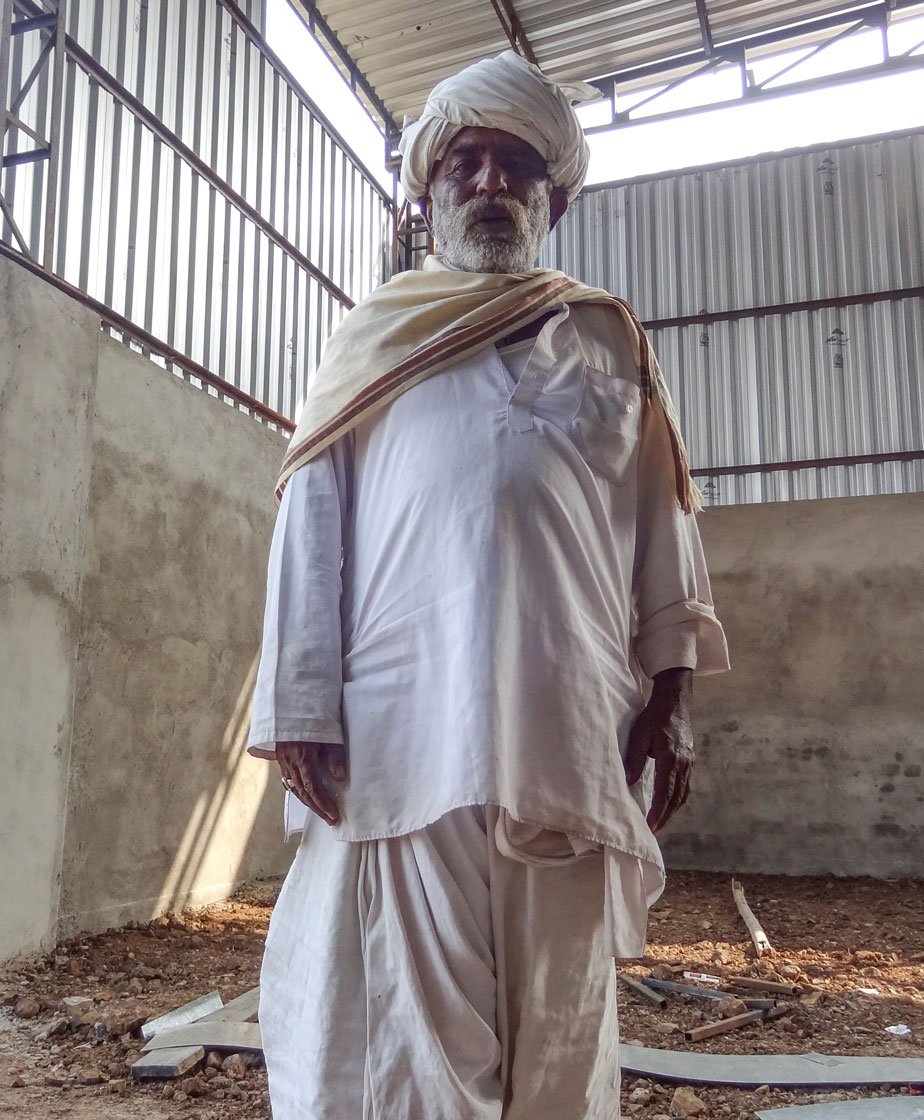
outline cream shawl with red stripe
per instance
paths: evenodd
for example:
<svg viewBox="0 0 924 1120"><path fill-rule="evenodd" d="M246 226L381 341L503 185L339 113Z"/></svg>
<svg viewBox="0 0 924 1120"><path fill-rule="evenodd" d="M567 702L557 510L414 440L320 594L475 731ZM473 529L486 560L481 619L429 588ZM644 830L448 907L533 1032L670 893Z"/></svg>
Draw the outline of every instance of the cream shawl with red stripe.
<svg viewBox="0 0 924 1120"><path fill-rule="evenodd" d="M384 284L349 312L327 343L324 357L309 386L302 413L284 460L277 487L279 499L290 475L343 435L412 386L492 344L561 303L597 303L609 306L624 320L635 345L643 397L662 414L669 431L674 460L678 502L686 513L699 507L699 494L689 475L688 461L674 407L642 326L628 304L602 290L591 288L557 271L540 268L521 275L472 273L450 269L431 256L420 271L403 272Z"/></svg>

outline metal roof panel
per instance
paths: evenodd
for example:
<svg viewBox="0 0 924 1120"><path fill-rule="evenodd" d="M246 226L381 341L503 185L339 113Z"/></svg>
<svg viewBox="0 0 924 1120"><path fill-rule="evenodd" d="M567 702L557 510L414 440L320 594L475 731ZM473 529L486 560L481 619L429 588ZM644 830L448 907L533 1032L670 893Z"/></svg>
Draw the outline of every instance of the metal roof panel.
<svg viewBox="0 0 924 1120"><path fill-rule="evenodd" d="M559 80L601 77L629 67L645 66L705 48L700 6L705 14L712 40L718 44L770 31L796 23L874 5L826 0L688 0L574 0L472 0L467 4L447 0L289 0L307 18L313 5L399 124L404 114L418 115L429 90L436 82L478 59L494 54L510 46L496 8L513 10L544 72ZM890 0L890 7L905 8L909 0Z"/></svg>

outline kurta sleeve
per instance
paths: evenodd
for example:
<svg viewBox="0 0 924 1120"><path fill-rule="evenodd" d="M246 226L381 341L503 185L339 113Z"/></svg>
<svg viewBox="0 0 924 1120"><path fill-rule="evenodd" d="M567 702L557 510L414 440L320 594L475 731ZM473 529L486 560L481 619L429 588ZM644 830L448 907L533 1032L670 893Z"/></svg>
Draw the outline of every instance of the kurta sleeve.
<svg viewBox="0 0 924 1120"><path fill-rule="evenodd" d="M276 522L269 559L262 649L255 687L248 750L261 757L274 757L276 742L309 741L343 743L341 715L342 676L340 599L343 528L349 515L352 474L352 436L347 436L294 473L285 487Z"/></svg>
<svg viewBox="0 0 924 1120"><path fill-rule="evenodd" d="M730 668L724 631L714 612L710 585L695 515L683 513L676 500L674 469L666 423L659 403L655 400L644 411L638 458L638 490L637 529L633 584L633 597L636 616L635 653L645 674L650 677L663 670L675 667L689 667L699 675L721 672Z"/></svg>

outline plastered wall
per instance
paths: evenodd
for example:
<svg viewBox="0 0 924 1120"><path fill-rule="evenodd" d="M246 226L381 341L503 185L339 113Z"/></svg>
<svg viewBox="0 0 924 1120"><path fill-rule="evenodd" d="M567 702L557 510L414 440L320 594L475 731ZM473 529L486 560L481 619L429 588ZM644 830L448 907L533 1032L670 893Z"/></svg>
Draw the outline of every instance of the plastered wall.
<svg viewBox="0 0 924 1120"><path fill-rule="evenodd" d="M244 878L284 872L293 851L281 842L281 788L269 765L243 753L252 678L259 647L265 563L274 516L273 481L284 447L283 437L213 399L101 333L95 316L12 263L0 259L0 762L0 958L45 947L60 935L148 918L168 908L225 897Z"/></svg>
<svg viewBox="0 0 924 1120"><path fill-rule="evenodd" d="M924 687L921 668L924 627L924 493L729 507L706 510L700 521L718 611L728 633L733 671L696 682L698 761L693 796L664 835L665 854L672 866L726 871L924 877Z"/></svg>
<svg viewBox="0 0 924 1120"><path fill-rule="evenodd" d="M90 469L90 431L96 382L97 326L65 297L35 281L20 269L0 258L0 767L0 959L22 949L46 944L54 937L70 752L70 732L74 693L83 545L86 530Z"/></svg>

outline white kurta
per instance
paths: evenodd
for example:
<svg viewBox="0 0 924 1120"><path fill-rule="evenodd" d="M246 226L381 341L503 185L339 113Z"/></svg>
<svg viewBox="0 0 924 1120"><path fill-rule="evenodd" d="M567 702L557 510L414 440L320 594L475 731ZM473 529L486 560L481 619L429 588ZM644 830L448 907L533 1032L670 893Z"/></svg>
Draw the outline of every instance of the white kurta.
<svg viewBox="0 0 924 1120"><path fill-rule="evenodd" d="M346 742L351 778L339 795L343 820L334 833L345 841L406 835L462 805L495 804L512 815L638 858L649 896L661 888L661 855L621 764L633 721L644 706L645 677L676 665L711 673L728 667L724 636L714 613L695 519L678 509L667 433L642 398L632 351L620 319L601 306L561 306L520 360L518 380L492 347L414 387L295 474L286 488L272 545L263 651L255 692L250 748L266 748L278 741Z"/></svg>

